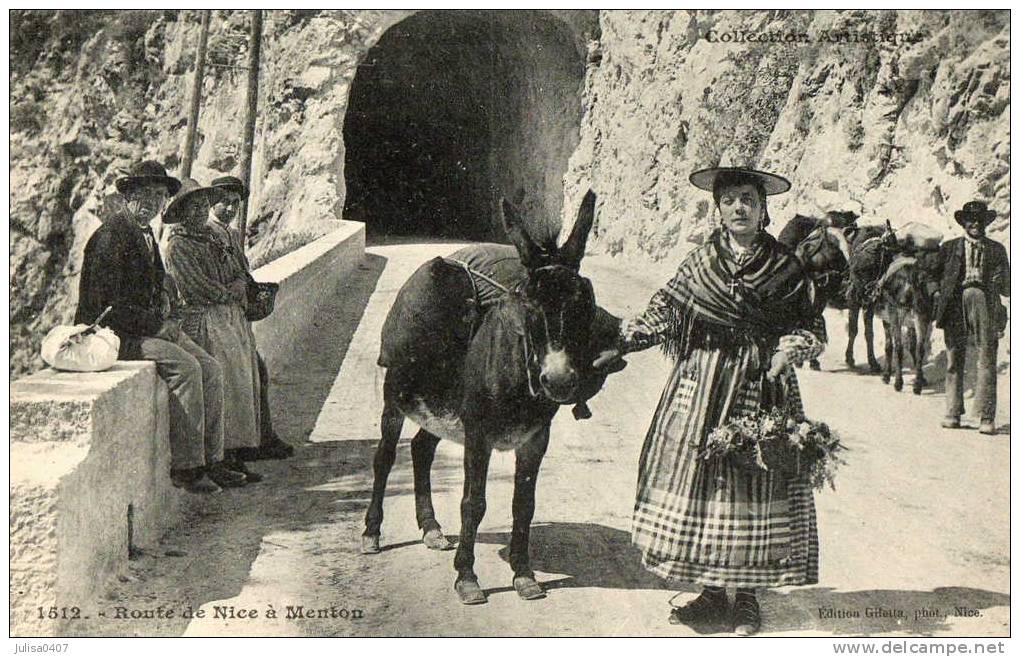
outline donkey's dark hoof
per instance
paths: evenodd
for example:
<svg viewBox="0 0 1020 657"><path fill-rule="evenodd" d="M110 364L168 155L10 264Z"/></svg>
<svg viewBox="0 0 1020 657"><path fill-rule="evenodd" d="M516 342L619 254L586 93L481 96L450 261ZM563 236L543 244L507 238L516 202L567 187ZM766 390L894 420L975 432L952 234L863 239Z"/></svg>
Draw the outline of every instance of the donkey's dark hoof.
<svg viewBox="0 0 1020 657"><path fill-rule="evenodd" d="M542 587L536 581L532 576L525 575L513 577L513 585L520 598L526 600L534 600L541 599L546 597L546 593Z"/></svg>
<svg viewBox="0 0 1020 657"><path fill-rule="evenodd" d="M904 385L902 380L900 379L894 382L893 386L895 391L899 392L903 390Z"/></svg>
<svg viewBox="0 0 1020 657"><path fill-rule="evenodd" d="M380 545L380 535L370 536L362 535L362 545L361 550L362 554L377 554L381 552Z"/></svg>
<svg viewBox="0 0 1020 657"><path fill-rule="evenodd" d="M847 355L845 358L845 363L849 369L853 370L856 366L855 359L851 356Z"/></svg>
<svg viewBox="0 0 1020 657"><path fill-rule="evenodd" d="M890 376L883 374L881 378L881 379L884 384L887 384L891 381Z"/></svg>
<svg viewBox="0 0 1020 657"><path fill-rule="evenodd" d="M452 549L454 545L442 532L440 529L432 529L424 533L422 541L426 547L431 550L438 550L443 551Z"/></svg>
<svg viewBox="0 0 1020 657"><path fill-rule="evenodd" d="M882 368L880 364L876 361L874 362L869 362L869 366L872 373L877 373L881 372Z"/></svg>
<svg viewBox="0 0 1020 657"><path fill-rule="evenodd" d="M476 580L459 580L455 582L455 589L462 604L469 605L475 605L487 603L487 597Z"/></svg>
<svg viewBox="0 0 1020 657"><path fill-rule="evenodd" d="M912 389L913 394L917 395L921 395L923 390L923 385L917 385L915 384Z"/></svg>
<svg viewBox="0 0 1020 657"><path fill-rule="evenodd" d="M814 371L820 371L821 369L819 361L815 360L810 360L809 365L810 369Z"/></svg>

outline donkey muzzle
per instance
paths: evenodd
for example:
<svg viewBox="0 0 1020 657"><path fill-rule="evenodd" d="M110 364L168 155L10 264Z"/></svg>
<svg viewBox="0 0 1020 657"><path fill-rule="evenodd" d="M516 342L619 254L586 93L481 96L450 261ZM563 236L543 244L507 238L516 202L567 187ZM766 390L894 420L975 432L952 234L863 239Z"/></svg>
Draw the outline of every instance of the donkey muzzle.
<svg viewBox="0 0 1020 657"><path fill-rule="evenodd" d="M565 352L561 350L548 352L543 361L539 377L539 381L544 391L553 401L562 402L572 401L576 395L579 379L579 375Z"/></svg>

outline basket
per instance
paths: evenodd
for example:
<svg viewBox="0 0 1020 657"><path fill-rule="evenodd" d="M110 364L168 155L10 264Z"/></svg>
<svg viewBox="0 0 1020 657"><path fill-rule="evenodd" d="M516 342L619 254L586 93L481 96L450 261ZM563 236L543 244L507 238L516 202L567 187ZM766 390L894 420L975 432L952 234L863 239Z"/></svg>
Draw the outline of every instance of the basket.
<svg viewBox="0 0 1020 657"><path fill-rule="evenodd" d="M274 310L276 297L280 284L268 282L257 282L249 278L247 289L247 306L245 312L246 317L250 322L259 321L269 316Z"/></svg>

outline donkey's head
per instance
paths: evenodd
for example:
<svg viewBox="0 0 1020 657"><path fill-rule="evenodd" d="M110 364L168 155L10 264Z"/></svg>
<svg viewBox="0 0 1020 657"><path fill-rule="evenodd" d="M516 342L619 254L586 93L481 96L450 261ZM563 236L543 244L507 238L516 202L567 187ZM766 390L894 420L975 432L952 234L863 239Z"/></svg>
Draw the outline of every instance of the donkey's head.
<svg viewBox="0 0 1020 657"><path fill-rule="evenodd" d="M795 254L802 263L806 271L813 275L820 275L843 272L848 266L850 257L849 245L844 234L838 229L831 227L819 225L810 232L795 248Z"/></svg>
<svg viewBox="0 0 1020 657"><path fill-rule="evenodd" d="M577 273L584 254L587 238L593 224L596 195L589 190L582 201L577 217L569 236L562 246L536 243L526 231L524 221L514 204L505 199L501 202L504 226L528 273L527 281L520 290L525 316L525 337L532 359L538 368L538 381L545 395L556 402L565 403L573 400L577 392L581 374L591 363L590 342L596 307L592 283Z"/></svg>

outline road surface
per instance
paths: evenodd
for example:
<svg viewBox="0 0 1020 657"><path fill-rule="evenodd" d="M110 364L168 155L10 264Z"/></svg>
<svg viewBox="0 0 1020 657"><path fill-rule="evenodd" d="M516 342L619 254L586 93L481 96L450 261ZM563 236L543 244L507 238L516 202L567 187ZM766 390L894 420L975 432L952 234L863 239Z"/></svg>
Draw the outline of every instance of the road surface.
<svg viewBox="0 0 1020 657"><path fill-rule="evenodd" d="M398 287L426 256L454 251L454 244L395 244L369 248L365 262L323 315L315 335L304 336L307 358L273 374L275 419L282 436L302 446L292 460L257 464L267 481L206 499L188 522L134 562L73 631L82 635L460 636L686 636L691 629L666 624L670 597L693 598L694 587L666 586L642 570L628 533L640 446L667 372L667 362L656 349L636 354L591 403L594 418L577 423L566 410L558 415L539 480L532 543L533 566L549 594L546 599L524 603L513 593L507 555L513 463L511 454L496 454L490 468L487 514L480 528L476 569L490 602L480 607L461 607L453 591L453 553L426 551L414 522L409 440L402 440L386 499L382 554L359 555L362 520L371 489L371 460L378 433L381 373L375 365L380 326ZM820 584L811 587L778 589L761 595L765 635L1009 635L1009 494L1008 375L1000 377L1000 419L1005 433L994 437L939 428L943 399L937 388L918 397L883 385L878 377L848 372L841 364L843 319L833 312L828 319L833 344L822 358L823 372L799 372L807 413L836 427L851 450L834 490L816 495L821 546ZM638 312L659 281L639 277L608 257L587 259L581 271L593 279L600 304L619 314ZM435 507L447 533L458 532L462 448L443 442L433 470ZM416 430L408 421L405 436Z"/></svg>

